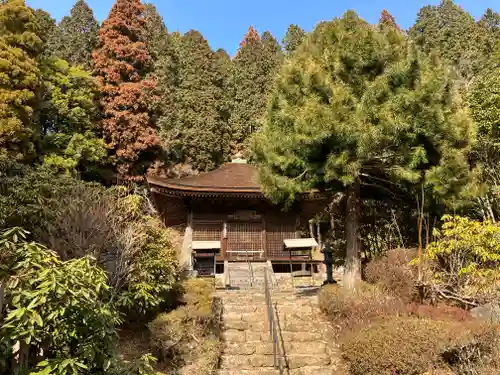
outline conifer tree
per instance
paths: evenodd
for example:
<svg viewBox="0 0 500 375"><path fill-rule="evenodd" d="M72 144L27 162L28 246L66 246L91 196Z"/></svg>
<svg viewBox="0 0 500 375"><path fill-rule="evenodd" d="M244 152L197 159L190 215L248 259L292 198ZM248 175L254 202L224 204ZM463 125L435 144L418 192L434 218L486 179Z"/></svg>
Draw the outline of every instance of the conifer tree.
<svg viewBox="0 0 500 375"><path fill-rule="evenodd" d="M401 31L401 29L399 25L396 22L395 18L385 9L384 9L381 14L379 22L379 24L385 26L389 26L394 27L400 31Z"/></svg>
<svg viewBox="0 0 500 375"><path fill-rule="evenodd" d="M167 101L168 107L161 101L163 115L160 119L161 135L165 147L175 162L189 165L197 170L204 171L214 169L225 161L228 155L229 135L227 124L221 116L219 110L220 102L223 98L222 84L218 63L208 43L198 31L192 30L182 36L178 42L176 51L178 55L176 70L177 77L164 76L168 83L160 82L159 88L164 87L171 88L161 96L170 95L171 99Z"/></svg>
<svg viewBox="0 0 500 375"><path fill-rule="evenodd" d="M0 149L7 152L11 157L22 159L34 157L35 145L39 134L33 117L36 95L39 85L39 77L40 73L36 61L41 49L42 42L36 32L37 28L33 11L26 6L23 0L8 0L0 2L0 58L3 62L0 66L0 74L2 78L0 82Z"/></svg>
<svg viewBox="0 0 500 375"><path fill-rule="evenodd" d="M233 152L243 151L246 147L247 137L260 128L260 119L266 108L267 99L275 74L281 63L281 50L279 45L271 34L266 32L261 39L256 30L251 26L245 36L236 55L233 59L231 82L233 97L232 109L230 123L232 134L232 146Z"/></svg>
<svg viewBox="0 0 500 375"><path fill-rule="evenodd" d="M166 52L167 45L169 36L168 31L161 16L153 4L145 4L144 9L144 15L145 23L142 38L143 42L147 45L149 52L154 62L156 62L162 54Z"/></svg>
<svg viewBox="0 0 500 375"><path fill-rule="evenodd" d="M373 26L362 20L353 12L347 12L343 17L318 25L308 38L308 42L285 63L278 76L265 117L262 132L256 134L252 143L255 161L260 165L260 177L265 193L275 201L286 200L292 202L296 194L314 189L344 192L346 205L346 284L351 287L360 277L360 258L361 242L360 233L361 199L376 193L381 197L387 197L387 192L424 184L442 199L457 195L470 180L468 156L475 134L474 127L461 103L448 70L436 56L429 57L420 54L407 42L405 36L394 28L387 29Z"/></svg>
<svg viewBox="0 0 500 375"><path fill-rule="evenodd" d="M484 51L484 35L472 16L451 0L442 0L440 5L435 6L431 5L423 7L418 14L416 22L409 31L410 36L425 53L429 53L433 50L438 50L442 57L455 66L458 70L463 78L469 81L481 68L485 60Z"/></svg>
<svg viewBox="0 0 500 375"><path fill-rule="evenodd" d="M154 80L145 78L151 68L151 57L144 42L140 40L144 25L143 13L144 7L139 0L116 0L107 19L103 22L100 32L100 40L98 49L93 52L94 74L97 78L101 97L102 117L101 126L106 139L114 153L114 158L119 176L124 179L141 180L146 170L154 160L160 141L150 115L150 96L147 91L153 90L155 86Z"/></svg>
<svg viewBox="0 0 500 375"><path fill-rule="evenodd" d="M297 25L292 24L289 27L282 41L285 50L288 55L294 52L306 37L306 32Z"/></svg>
<svg viewBox="0 0 500 375"><path fill-rule="evenodd" d="M99 25L91 9L84 0L77 0L71 11L70 15L63 18L59 25L60 38L57 46L58 50L58 56L74 65L79 65L88 70L91 68L92 60L92 51L98 46L98 37Z"/></svg>
<svg viewBox="0 0 500 375"><path fill-rule="evenodd" d="M227 134L228 139L226 140L228 143L225 150L227 154L225 158L229 158L230 148L230 132L229 121L231 112L232 98L232 94L230 81L231 77L232 62L228 53L223 49L218 49L214 54L214 59L216 75L215 85L219 90L216 92L218 93L217 104L218 117L228 133Z"/></svg>
<svg viewBox="0 0 500 375"><path fill-rule="evenodd" d="M42 42L42 50L41 57L44 58L51 56L58 53L59 43L61 36L55 20L51 16L50 14L43 10L37 8L34 12L36 26L37 30L37 34L40 38Z"/></svg>
<svg viewBox="0 0 500 375"><path fill-rule="evenodd" d="M500 46L500 14L488 8L478 23L479 26L484 33L486 38L485 53L486 57L491 56L497 51Z"/></svg>

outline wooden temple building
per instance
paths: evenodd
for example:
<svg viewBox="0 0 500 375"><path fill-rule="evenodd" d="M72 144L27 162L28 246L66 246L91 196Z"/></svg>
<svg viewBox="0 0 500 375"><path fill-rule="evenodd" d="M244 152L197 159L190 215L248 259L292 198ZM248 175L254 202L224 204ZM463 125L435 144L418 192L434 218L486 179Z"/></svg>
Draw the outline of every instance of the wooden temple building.
<svg viewBox="0 0 500 375"><path fill-rule="evenodd" d="M268 201L262 192L258 180L256 167L247 163L243 160L236 160L213 171L178 179L172 179L149 177L148 181L154 201L167 227L175 227L183 234L182 247L180 258L181 264L188 270L194 269L201 273L223 273L225 264L229 262L267 262L278 268L280 264L287 266L293 264L304 266L304 262L311 264L322 262L316 242L311 236L309 229L309 220L326 205L323 197L309 193L297 200L288 211ZM297 253L294 248L302 250Z"/></svg>

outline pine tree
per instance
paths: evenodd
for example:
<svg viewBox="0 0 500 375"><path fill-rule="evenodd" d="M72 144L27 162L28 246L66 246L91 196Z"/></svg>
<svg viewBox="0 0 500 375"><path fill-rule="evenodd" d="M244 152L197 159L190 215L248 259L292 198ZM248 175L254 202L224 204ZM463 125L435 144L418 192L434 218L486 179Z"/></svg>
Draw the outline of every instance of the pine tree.
<svg viewBox="0 0 500 375"><path fill-rule="evenodd" d="M263 129L252 141L255 161L260 165L260 175L265 193L274 201L287 200L292 202L296 194L314 189L344 192L346 199L346 219L345 226L347 250L345 282L350 287L360 278L360 263L361 239L360 235L361 199L368 196L388 197L387 192L423 184L444 200L461 193L461 188L470 181L468 155L474 140L474 127L457 95L449 72L436 56L430 58L417 52L400 32L398 37L362 20L353 12L347 12L343 17L317 26L304 46L286 62L280 72L265 116Z"/></svg>
<svg viewBox="0 0 500 375"><path fill-rule="evenodd" d="M93 52L94 74L97 78L101 98L102 118L101 126L109 145L113 149L119 177L124 179L141 180L147 168L154 160L160 141L150 117L150 97L147 93L155 88L155 81L145 78L151 67L151 58L145 44L140 40L143 30L144 23L143 14L144 7L139 0L116 0L107 19L103 22L100 32L100 40L98 49Z"/></svg>
<svg viewBox="0 0 500 375"><path fill-rule="evenodd" d="M236 55L233 59L233 66L231 78L231 84L233 99L230 123L232 134L232 152L242 152L246 147L248 136L260 128L260 119L266 108L267 99L275 74L281 63L281 51L279 45L271 34L266 32L261 39L255 29L250 27L242 42Z"/></svg>
<svg viewBox="0 0 500 375"><path fill-rule="evenodd" d="M442 57L455 66L458 70L463 78L468 81L480 70L485 60L484 51L484 36L481 30L475 22L472 16L451 0L442 0L439 6L425 6L419 11L415 25L409 30L409 35L425 53L429 53L435 49L439 51Z"/></svg>
<svg viewBox="0 0 500 375"><path fill-rule="evenodd" d="M291 24L289 27L282 41L282 43L287 54L293 53L299 46L305 38L306 34L303 29L296 25Z"/></svg>
<svg viewBox="0 0 500 375"><path fill-rule="evenodd" d="M97 21L94 17L93 12L84 0L77 0L71 11L70 15L63 18L59 25L60 38L57 44L58 51L56 55L74 65L79 65L88 70L91 70L92 58L92 51L98 46L98 37L99 25Z"/></svg>
<svg viewBox="0 0 500 375"><path fill-rule="evenodd" d="M163 143L174 162L191 165L196 170L204 171L214 169L225 161L228 155L229 133L225 122L220 113L220 102L223 98L222 81L215 56L208 43L198 31L192 30L182 36L178 42L176 51L178 55L176 71L177 77L164 76L168 83L161 82L159 86L170 88L161 96L170 95L171 99L166 102L169 106L163 106L160 121Z"/></svg>
<svg viewBox="0 0 500 375"><path fill-rule="evenodd" d="M0 75L2 79L0 83L0 149L7 152L11 157L28 159L34 156L35 146L38 133L35 122L33 118L36 95L39 85L39 77L40 73L36 61L41 49L42 42L36 32L36 25L34 13L25 4L23 0L7 0L0 3L0 58L3 62L0 66Z"/></svg>

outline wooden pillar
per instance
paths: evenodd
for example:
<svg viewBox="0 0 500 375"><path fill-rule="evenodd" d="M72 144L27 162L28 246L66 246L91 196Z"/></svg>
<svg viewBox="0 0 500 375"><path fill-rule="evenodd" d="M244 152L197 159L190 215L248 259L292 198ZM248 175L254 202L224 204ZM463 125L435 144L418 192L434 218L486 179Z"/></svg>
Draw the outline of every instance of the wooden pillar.
<svg viewBox="0 0 500 375"><path fill-rule="evenodd" d="M221 244L221 252L222 258L226 261L228 258L228 254L226 253L227 249L228 228L227 218L223 221L223 226Z"/></svg>
<svg viewBox="0 0 500 375"><path fill-rule="evenodd" d="M193 211L189 210L187 219L187 223L183 240L181 252L179 259L180 267L190 273L193 269L192 249L193 233L193 217L192 212Z"/></svg>

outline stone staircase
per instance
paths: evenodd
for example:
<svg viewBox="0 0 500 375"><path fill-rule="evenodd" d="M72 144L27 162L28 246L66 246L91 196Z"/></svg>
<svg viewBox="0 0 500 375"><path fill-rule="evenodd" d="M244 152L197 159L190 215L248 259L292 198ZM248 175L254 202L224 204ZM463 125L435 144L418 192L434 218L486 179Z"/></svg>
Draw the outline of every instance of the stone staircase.
<svg viewBox="0 0 500 375"><path fill-rule="evenodd" d="M285 374L298 375L332 375L336 373L339 355L339 349L334 343L334 336L330 326L322 317L317 305L317 289L305 289L300 291L292 289L284 290L273 289L272 300L276 304L285 352L285 359L288 364ZM252 289L250 290L230 290L218 292L224 304L223 323L224 329L223 334L224 346L219 375L274 375L279 374L279 370L273 367L273 346L267 326L267 314L264 290Z"/></svg>

